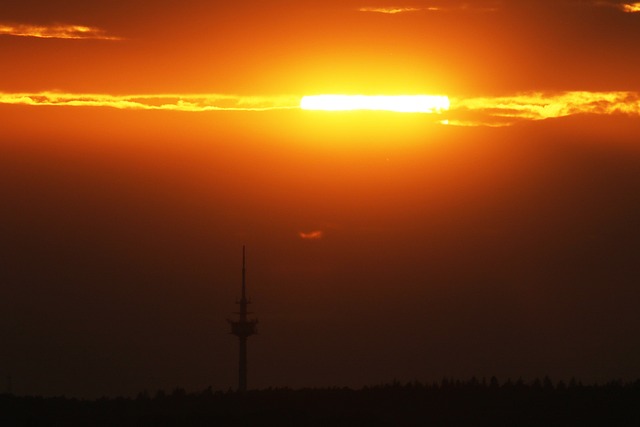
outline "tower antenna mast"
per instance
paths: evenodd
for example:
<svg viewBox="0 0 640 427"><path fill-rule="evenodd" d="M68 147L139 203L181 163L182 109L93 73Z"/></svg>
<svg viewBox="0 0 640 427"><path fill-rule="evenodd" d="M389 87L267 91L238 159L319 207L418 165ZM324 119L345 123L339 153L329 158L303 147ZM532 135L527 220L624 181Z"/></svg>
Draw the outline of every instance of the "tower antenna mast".
<svg viewBox="0 0 640 427"><path fill-rule="evenodd" d="M231 333L239 338L239 357L238 380L238 392L245 392L247 389L247 338L257 333L257 319L248 320L248 312L247 307L251 302L246 296L246 265L245 246L243 246L242 257L242 280L241 299L235 303L239 304L238 320L228 320L231 326Z"/></svg>

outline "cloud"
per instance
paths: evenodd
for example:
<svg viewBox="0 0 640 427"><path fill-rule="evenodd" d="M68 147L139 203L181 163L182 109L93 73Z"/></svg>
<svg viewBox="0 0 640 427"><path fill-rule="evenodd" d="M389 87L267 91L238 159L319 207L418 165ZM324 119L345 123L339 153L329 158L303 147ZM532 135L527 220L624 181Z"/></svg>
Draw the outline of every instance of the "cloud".
<svg viewBox="0 0 640 427"><path fill-rule="evenodd" d="M95 27L79 25L60 24L48 25L14 24L8 23L0 23L0 35L6 35L24 37L46 38L51 39L84 39L107 40L115 41L123 38L108 35L105 30Z"/></svg>
<svg viewBox="0 0 640 427"><path fill-rule="evenodd" d="M519 2L506 2L499 0L484 0L462 1L430 0L428 5L416 5L415 3L411 6L400 6L396 5L371 7L362 7L358 9L361 12L366 12L388 14L394 14L414 12L495 12L505 8L520 8L523 4ZM640 2L635 2L616 0L562 0L570 2L582 2L599 7L605 7L614 8L626 13L640 13ZM539 5L545 8L550 6L543 2L530 0L529 4ZM555 3L561 3L561 0Z"/></svg>
<svg viewBox="0 0 640 427"><path fill-rule="evenodd" d="M620 7L623 12L630 13L640 13L640 2L637 2L633 3L625 3L620 5Z"/></svg>
<svg viewBox="0 0 640 427"><path fill-rule="evenodd" d="M471 5L468 3L461 3L453 5L450 3L445 3L445 5L438 5L434 3L427 6L407 6L367 7L362 7L357 10L363 12L387 14L393 15L402 13L421 12L440 12L463 11L475 11L486 12L499 10L496 6L496 1L481 5Z"/></svg>
<svg viewBox="0 0 640 427"><path fill-rule="evenodd" d="M619 114L640 117L640 94L635 92L598 92L577 91L554 94L547 94L539 92L500 97L482 97L462 99L451 99L451 104L449 124L463 126L508 126L520 121L536 121L582 114L610 115Z"/></svg>
<svg viewBox="0 0 640 427"><path fill-rule="evenodd" d="M640 13L640 2L624 2L609 0L597 0L593 2L594 5L604 7L610 7L615 8L623 12L628 13Z"/></svg>
<svg viewBox="0 0 640 427"><path fill-rule="evenodd" d="M616 114L640 117L640 92L598 92L576 91L574 92L552 93L536 92L497 97L447 98L449 109L442 110L444 124L460 126L509 126L522 121L536 121L581 114L610 115ZM153 94L133 95L79 94L55 92L23 93L0 93L0 104L36 106L89 107L102 107L132 110L156 110L190 112L223 111L254 111L295 110L300 108L300 96L250 96L219 94ZM313 232L303 234L312 236Z"/></svg>
<svg viewBox="0 0 640 427"><path fill-rule="evenodd" d="M301 239L306 240L319 240L323 238L323 231L317 230L309 232L299 232L298 234Z"/></svg>
<svg viewBox="0 0 640 427"><path fill-rule="evenodd" d="M361 12L381 13L384 14L394 14L410 12L414 12L419 11L424 9L422 8L408 7L363 7L357 10Z"/></svg>
<svg viewBox="0 0 640 427"><path fill-rule="evenodd" d="M261 111L299 108L299 98L290 96L278 96L270 97L215 94L167 94L133 95L81 94L51 92L29 93L0 93L0 104L6 104L40 106L69 106L92 107L107 107L120 109L143 110L160 110L193 112L216 111Z"/></svg>

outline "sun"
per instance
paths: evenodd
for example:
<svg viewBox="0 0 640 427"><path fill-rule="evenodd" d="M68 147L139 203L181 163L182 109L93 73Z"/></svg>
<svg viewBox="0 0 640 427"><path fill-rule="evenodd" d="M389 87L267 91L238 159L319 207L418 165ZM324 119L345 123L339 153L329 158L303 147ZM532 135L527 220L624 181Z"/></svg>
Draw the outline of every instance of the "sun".
<svg viewBox="0 0 640 427"><path fill-rule="evenodd" d="M440 113L449 109L450 103L448 96L436 95L399 95L395 96L381 95L317 95L313 96L305 96L301 99L300 107L305 110L340 111L368 110L373 111L387 111L405 113Z"/></svg>

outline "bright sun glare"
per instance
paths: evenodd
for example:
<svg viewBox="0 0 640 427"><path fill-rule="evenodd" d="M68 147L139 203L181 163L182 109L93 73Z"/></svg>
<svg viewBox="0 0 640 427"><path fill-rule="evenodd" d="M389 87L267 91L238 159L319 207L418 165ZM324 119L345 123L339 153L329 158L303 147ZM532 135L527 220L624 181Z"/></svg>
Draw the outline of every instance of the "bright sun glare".
<svg viewBox="0 0 640 427"><path fill-rule="evenodd" d="M407 113L438 113L448 110L450 106L450 102L447 96L425 95L409 95L393 96L377 95L373 96L363 95L317 95L315 96L304 96L301 101L300 107L305 110L342 111L364 110L379 111L387 111Z"/></svg>

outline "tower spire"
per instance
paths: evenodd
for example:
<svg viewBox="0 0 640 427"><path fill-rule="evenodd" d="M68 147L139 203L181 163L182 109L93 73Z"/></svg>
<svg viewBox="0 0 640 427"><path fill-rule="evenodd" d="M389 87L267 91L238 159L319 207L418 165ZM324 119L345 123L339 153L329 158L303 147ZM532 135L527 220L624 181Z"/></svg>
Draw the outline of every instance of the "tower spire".
<svg viewBox="0 0 640 427"><path fill-rule="evenodd" d="M246 278L245 257L245 247L243 244L242 251L242 295L241 293L242 300L246 300Z"/></svg>
<svg viewBox="0 0 640 427"><path fill-rule="evenodd" d="M248 315L247 306L250 302L246 296L246 264L245 247L243 244L242 267L242 278L241 299L236 303L239 304L239 320L227 320L231 325L231 334L236 335L239 340L239 348L238 391L243 392L247 390L247 347L246 345L248 337L257 333L256 325L259 322L255 319L248 320L247 315Z"/></svg>

